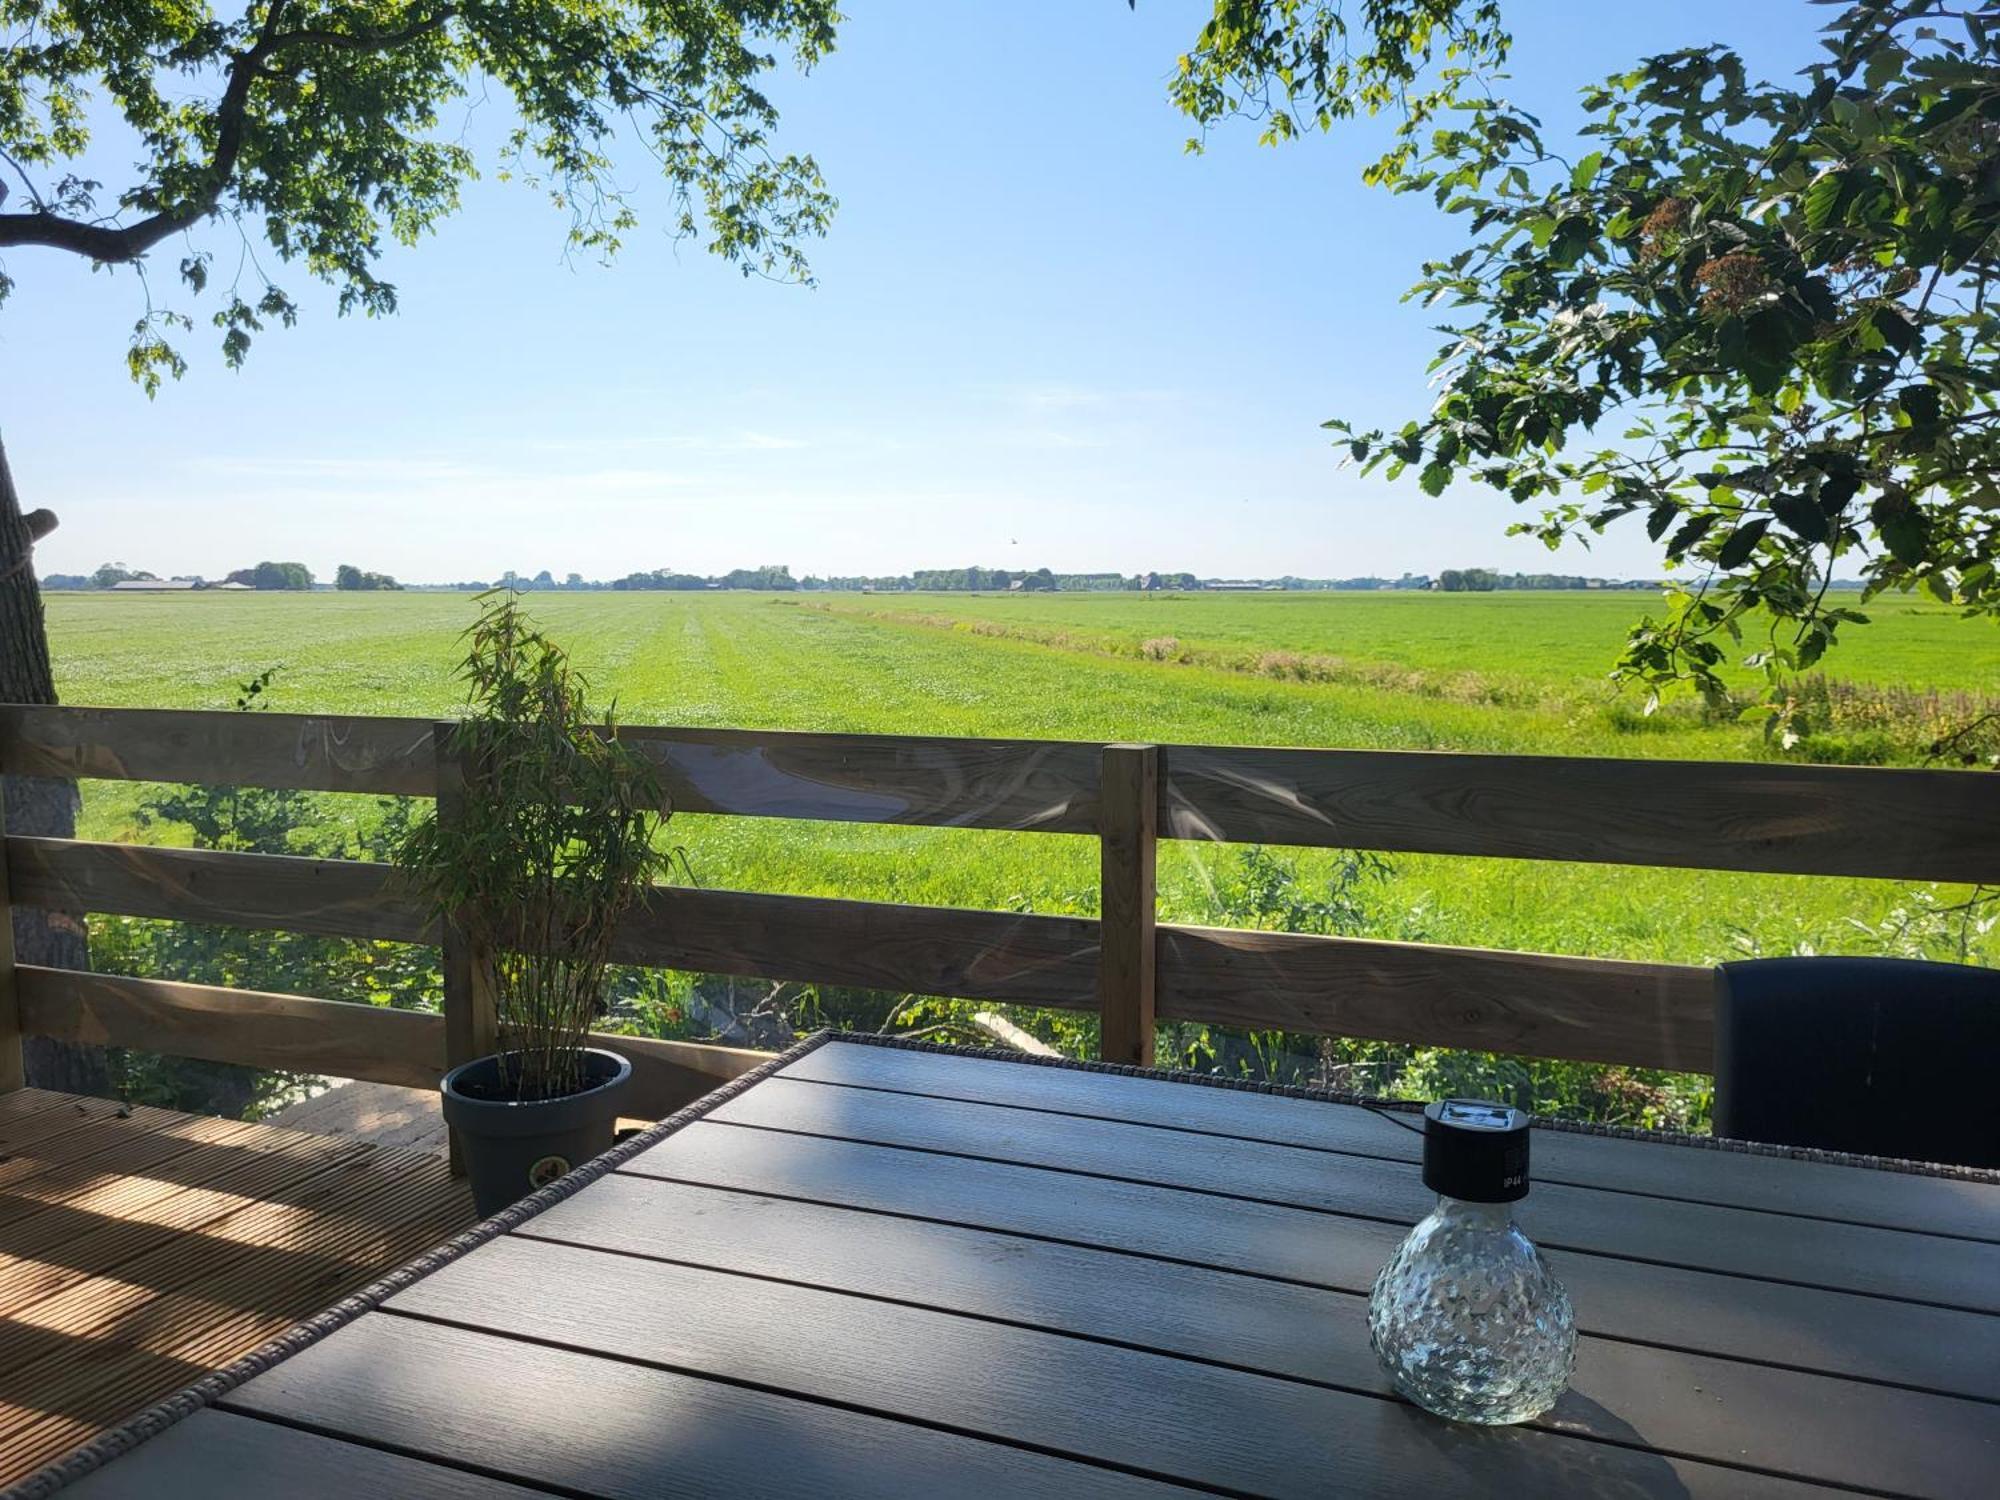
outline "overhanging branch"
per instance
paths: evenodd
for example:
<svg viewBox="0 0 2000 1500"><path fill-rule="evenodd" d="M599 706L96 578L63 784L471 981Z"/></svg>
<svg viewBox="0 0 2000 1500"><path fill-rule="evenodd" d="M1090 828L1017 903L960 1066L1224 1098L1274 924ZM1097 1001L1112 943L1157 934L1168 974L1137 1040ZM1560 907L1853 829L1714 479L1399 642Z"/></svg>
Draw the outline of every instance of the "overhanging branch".
<svg viewBox="0 0 2000 1500"><path fill-rule="evenodd" d="M269 58L286 50L319 46L353 52L374 52L393 49L439 30L460 13L456 7L446 7L430 17L390 33L342 33L316 28L280 31L289 0L273 0L255 44L231 59L224 91L216 110L216 143L203 190L186 201L125 226L87 222L42 210L0 215L0 248L43 247L68 251L101 263L134 262L163 240L215 213L241 153L250 92Z"/></svg>

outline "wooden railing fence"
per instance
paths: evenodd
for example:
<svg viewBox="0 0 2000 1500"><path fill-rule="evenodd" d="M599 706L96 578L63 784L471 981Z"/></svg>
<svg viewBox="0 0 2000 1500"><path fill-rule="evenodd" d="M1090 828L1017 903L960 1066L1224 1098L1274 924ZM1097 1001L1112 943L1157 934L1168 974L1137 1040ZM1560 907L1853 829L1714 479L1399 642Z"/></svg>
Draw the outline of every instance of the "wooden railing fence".
<svg viewBox="0 0 2000 1500"><path fill-rule="evenodd" d="M1143 745L694 729L630 729L621 733L658 762L670 803L681 812L1095 835L1102 845L1100 918L952 909L720 890L659 887L621 923L614 957L624 963L1101 1012L1104 1057L1150 1062L1155 1020L1185 1020L1700 1071L1712 1066L1710 974L1700 967L1156 923L1155 864L1159 838L1949 882L2000 881L2000 776L1969 772L1400 752ZM446 1065L492 1049L495 1027L478 957L436 930L394 869L380 864L114 844L8 835L0 903L443 945L444 1014L416 1014L298 997L17 965L0 941L0 1088L19 1081L19 1036L35 1035L428 1087ZM0 773L215 784L438 797L447 817L469 792L433 720L0 706ZM619 1037L639 1069L644 1112L661 1113L754 1064L757 1053Z"/></svg>

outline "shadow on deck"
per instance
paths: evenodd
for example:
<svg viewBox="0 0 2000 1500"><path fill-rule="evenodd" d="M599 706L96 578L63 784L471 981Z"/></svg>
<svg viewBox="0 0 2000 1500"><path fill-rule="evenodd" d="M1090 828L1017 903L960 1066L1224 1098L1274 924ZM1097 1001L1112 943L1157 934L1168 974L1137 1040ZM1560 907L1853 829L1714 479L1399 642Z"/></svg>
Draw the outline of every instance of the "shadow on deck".
<svg viewBox="0 0 2000 1500"><path fill-rule="evenodd" d="M6 1485L250 1349L475 1221L469 1195L441 1157L429 1152L33 1090L0 1094L0 1486Z"/></svg>

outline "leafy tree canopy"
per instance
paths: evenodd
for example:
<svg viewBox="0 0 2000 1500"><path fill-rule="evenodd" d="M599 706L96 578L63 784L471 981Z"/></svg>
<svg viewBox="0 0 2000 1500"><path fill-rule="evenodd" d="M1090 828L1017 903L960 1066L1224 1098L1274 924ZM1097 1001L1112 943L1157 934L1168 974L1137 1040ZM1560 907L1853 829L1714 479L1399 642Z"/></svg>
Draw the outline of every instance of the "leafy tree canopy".
<svg viewBox="0 0 2000 1500"><path fill-rule="evenodd" d="M354 565L343 563L336 568L335 589L342 591L388 591L399 590L403 587L393 576L383 573L363 570Z"/></svg>
<svg viewBox="0 0 2000 1500"><path fill-rule="evenodd" d="M1396 191L1422 191L1470 226L1471 245L1426 267L1411 295L1449 310L1435 405L1397 430L1365 432L1331 421L1354 460L1437 494L1455 480L1481 481L1540 514L1513 527L1556 545L1633 517L1662 545L1679 579L1662 614L1635 627L1619 670L1657 685L1691 679L1712 694L1745 626L1758 622L1744 661L1775 675L1811 666L1863 612L1827 597L1835 571L1862 577L1864 596L1920 589L1971 614L2000 615L1999 317L1988 292L2000 263L2000 5L1925 0L1836 0L1820 60L1786 83L1753 82L1738 55L1720 44L1652 57L1584 92L1588 121L1573 157L1550 148L1536 119L1494 92L1508 43L1487 0L1365 0L1357 50L1337 2L1217 0L1214 19L1184 62L1173 96L1204 127L1238 112L1264 116L1267 141L1410 99L1394 148L1370 175Z"/></svg>
<svg viewBox="0 0 2000 1500"><path fill-rule="evenodd" d="M1502 27L1498 0L1261 0L1214 0L1214 12L1169 84L1169 97L1205 133L1187 142L1190 150L1201 151L1207 130L1230 117L1258 120L1264 145L1295 139L1303 126L1330 129L1336 122L1394 107L1404 121L1392 150L1366 174L1370 181L1393 181L1410 165L1422 127L1439 111L1453 108L1464 85L1504 62L1512 40Z"/></svg>
<svg viewBox="0 0 2000 1500"><path fill-rule="evenodd" d="M226 575L226 582L243 584L262 590L287 590L302 591L311 589L314 581L312 573L302 564L297 562L262 561L252 567L235 570Z"/></svg>
<svg viewBox="0 0 2000 1500"><path fill-rule="evenodd" d="M99 589L108 589L126 581L151 581L156 579L156 574L143 570L131 570L121 563L107 563L100 566L89 578L90 586Z"/></svg>
<svg viewBox="0 0 2000 1500"><path fill-rule="evenodd" d="M509 97L514 117L497 162L569 214L569 248L609 256L638 221L611 155L622 136L636 137L656 160L670 191L672 230L755 272L788 279L808 276L799 242L824 231L835 205L810 157L776 154L769 142L778 115L758 83L781 47L807 68L832 47L838 15L829 0L256 0L234 15L205 0L128 0L111 6L56 0L0 0L0 170L0 249L46 246L103 264L139 266L158 245L224 222L337 289L340 311L392 312L396 289L375 274L386 241L414 243L453 210L479 166L446 108L491 92ZM245 254L212 316L228 364L240 365L257 330L296 320L297 304ZM176 337L194 326L190 314L149 301L128 350L132 375L150 392L186 368ZM85 175L93 125L117 120L137 147L127 180L109 186ZM216 250L188 239L177 270L188 296L206 289ZM0 298L13 285L0 270Z"/></svg>

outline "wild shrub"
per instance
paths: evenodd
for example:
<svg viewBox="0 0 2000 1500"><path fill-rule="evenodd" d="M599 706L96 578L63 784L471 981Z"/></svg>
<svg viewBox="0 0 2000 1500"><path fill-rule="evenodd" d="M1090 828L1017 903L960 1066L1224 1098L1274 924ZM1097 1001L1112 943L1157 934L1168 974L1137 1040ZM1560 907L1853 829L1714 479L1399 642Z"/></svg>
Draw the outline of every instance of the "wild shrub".
<svg viewBox="0 0 2000 1500"><path fill-rule="evenodd" d="M436 1008L440 980L431 950L406 944L100 915L90 923L92 963L100 971L412 1009ZM156 787L137 805L140 825L193 848L348 859L385 859L413 815L409 798L378 798L375 819L365 828L349 829L324 797L298 791L214 785ZM311 1076L113 1048L106 1059L113 1084L126 1102L232 1117L255 1117L289 1102L317 1081ZM262 709L277 669L271 668L240 685L235 707L241 712Z"/></svg>
<svg viewBox="0 0 2000 1500"><path fill-rule="evenodd" d="M1498 1099L1539 1113L1664 1129L1691 1130L1704 1126L1711 1108L1712 1085L1706 1077L1654 1070L1279 1031L1236 1031L1219 1027L1180 1025L1163 1028L1161 1061L1204 1071L1412 1099L1457 1095ZM1422 942L1428 935L1425 909L1390 910L1382 898L1396 870L1391 862L1366 851L1339 850L1324 885L1307 885L1294 862L1253 845L1236 852L1233 863L1214 882L1204 919L1225 926Z"/></svg>
<svg viewBox="0 0 2000 1500"><path fill-rule="evenodd" d="M1776 696L1766 719L1767 737L1782 750L1805 760L1854 764L1879 764L1936 761L1968 767L2000 767L2000 699L1975 692L1859 683L1813 674L1788 682Z"/></svg>

